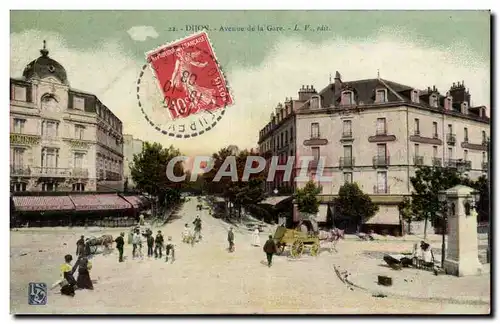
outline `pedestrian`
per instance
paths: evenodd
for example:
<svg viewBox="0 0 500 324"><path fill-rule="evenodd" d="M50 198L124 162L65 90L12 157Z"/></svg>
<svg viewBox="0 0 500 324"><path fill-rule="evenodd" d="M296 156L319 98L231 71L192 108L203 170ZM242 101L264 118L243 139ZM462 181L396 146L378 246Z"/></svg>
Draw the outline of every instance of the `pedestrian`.
<svg viewBox="0 0 500 324"><path fill-rule="evenodd" d="M155 240L155 251L154 249L155 258L162 258L162 252L164 240L163 236L160 230L159 230Z"/></svg>
<svg viewBox="0 0 500 324"><path fill-rule="evenodd" d="M71 265L72 260L72 256L68 254L64 256L65 263L61 265L60 270L61 268L61 278L62 280L60 284L61 288L60 290L61 294L72 297L74 297L75 293L75 287L77 283L73 275L76 269L76 265L74 266Z"/></svg>
<svg viewBox="0 0 500 324"><path fill-rule="evenodd" d="M277 253L277 248L272 236L273 235L269 235L268 239L265 244L263 248L264 252L266 253L267 259L268 267L271 267L273 254Z"/></svg>
<svg viewBox="0 0 500 324"><path fill-rule="evenodd" d="M260 233L259 229L256 228L254 231L253 236L252 234L253 240L252 245L255 246L259 246L261 245L260 240Z"/></svg>
<svg viewBox="0 0 500 324"><path fill-rule="evenodd" d="M196 240L201 240L201 236L202 222L199 215L198 214L196 218L193 222L194 226L194 235Z"/></svg>
<svg viewBox="0 0 500 324"><path fill-rule="evenodd" d="M234 228L230 227L228 233L227 239L229 244L229 252L233 252L234 250L234 236L233 229Z"/></svg>
<svg viewBox="0 0 500 324"><path fill-rule="evenodd" d="M92 281L90 277L90 271L92 268L92 263L85 257L81 257L78 261L78 268L77 287L80 289L86 289L93 290L93 285Z"/></svg>
<svg viewBox="0 0 500 324"><path fill-rule="evenodd" d="M147 241L148 252L147 253L148 257L152 257L153 255L153 248L155 239L154 239L152 231L148 230Z"/></svg>
<svg viewBox="0 0 500 324"><path fill-rule="evenodd" d="M116 245L117 250L118 248L119 254L119 262L123 262L124 243L124 237L125 233L123 232L115 239Z"/></svg>
<svg viewBox="0 0 500 324"><path fill-rule="evenodd" d="M166 262L168 262L170 253L171 252L171 262L172 264L175 260L175 247L173 241L172 243L172 238L173 237L169 236L168 239L166 246Z"/></svg>
<svg viewBox="0 0 500 324"><path fill-rule="evenodd" d="M78 256L82 256L84 254L85 244L85 239L83 234L78 241L76 243L77 247L76 254Z"/></svg>
<svg viewBox="0 0 500 324"><path fill-rule="evenodd" d="M135 258L139 256L142 257L142 242L139 230L137 229L134 234L132 241L133 245L133 249L132 254L133 254L133 258Z"/></svg>

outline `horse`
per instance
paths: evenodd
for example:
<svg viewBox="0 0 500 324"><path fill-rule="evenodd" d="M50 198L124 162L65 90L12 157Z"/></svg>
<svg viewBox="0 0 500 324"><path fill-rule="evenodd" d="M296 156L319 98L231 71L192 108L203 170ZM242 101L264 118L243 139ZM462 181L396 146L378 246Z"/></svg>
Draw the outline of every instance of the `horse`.
<svg viewBox="0 0 500 324"><path fill-rule="evenodd" d="M319 231L319 235L320 242L323 241L330 243L330 253L332 253L334 249L336 253L337 252L339 251L335 248L337 244L340 239L344 239L344 230L334 227L334 228L328 231Z"/></svg>

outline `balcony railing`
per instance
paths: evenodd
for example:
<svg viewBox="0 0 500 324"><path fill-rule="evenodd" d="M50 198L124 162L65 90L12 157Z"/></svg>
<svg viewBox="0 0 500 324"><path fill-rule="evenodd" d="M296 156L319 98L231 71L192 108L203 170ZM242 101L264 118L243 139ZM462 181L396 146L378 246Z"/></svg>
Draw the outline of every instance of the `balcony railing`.
<svg viewBox="0 0 500 324"><path fill-rule="evenodd" d="M439 134L438 133L434 133L432 137L434 139L439 139Z"/></svg>
<svg viewBox="0 0 500 324"><path fill-rule="evenodd" d="M32 175L42 177L65 177L70 176L71 172L71 169L67 168L51 167L31 167L32 171Z"/></svg>
<svg viewBox="0 0 500 324"><path fill-rule="evenodd" d="M434 157L433 159L432 157L432 165L436 167L441 167L442 165L442 158L438 158Z"/></svg>
<svg viewBox="0 0 500 324"><path fill-rule="evenodd" d="M420 136L420 130L415 130L414 133L415 136Z"/></svg>
<svg viewBox="0 0 500 324"><path fill-rule="evenodd" d="M345 139L352 138L352 131L350 130L346 130L342 132L342 138Z"/></svg>
<svg viewBox="0 0 500 324"><path fill-rule="evenodd" d="M415 157L414 155L413 162L415 166L420 166L424 164L424 158L425 157L421 156L416 155Z"/></svg>
<svg viewBox="0 0 500 324"><path fill-rule="evenodd" d="M445 161L445 167L450 168L462 169L460 170L462 171L470 171L471 169L471 161L460 159L449 159Z"/></svg>
<svg viewBox="0 0 500 324"><path fill-rule="evenodd" d="M374 156L373 159L373 166L376 167L384 167L390 165L390 157L388 156Z"/></svg>
<svg viewBox="0 0 500 324"><path fill-rule="evenodd" d="M121 181L121 175L119 173L110 171L105 171L105 180L110 181Z"/></svg>
<svg viewBox="0 0 500 324"><path fill-rule="evenodd" d="M80 168L73 168L71 174L74 177L84 178L88 178L88 169Z"/></svg>
<svg viewBox="0 0 500 324"><path fill-rule="evenodd" d="M310 138L312 139L316 139L320 138L320 133L318 132L311 132Z"/></svg>
<svg viewBox="0 0 500 324"><path fill-rule="evenodd" d="M355 163L355 159L352 157L342 157L340 158L339 159L339 167L342 168L350 168L354 167Z"/></svg>
<svg viewBox="0 0 500 324"><path fill-rule="evenodd" d="M454 134L448 133L446 136L447 143L451 145L454 145L456 142L456 135Z"/></svg>
<svg viewBox="0 0 500 324"><path fill-rule="evenodd" d="M31 174L31 170L29 166L10 165L10 175L13 176L28 176Z"/></svg>
<svg viewBox="0 0 500 324"><path fill-rule="evenodd" d="M464 137L464 138L463 142L466 143L470 142L469 141L469 138L468 137Z"/></svg>
<svg viewBox="0 0 500 324"><path fill-rule="evenodd" d="M375 185L374 187L373 185L373 193L376 194L389 194L390 192L390 187L388 186L379 186Z"/></svg>
<svg viewBox="0 0 500 324"><path fill-rule="evenodd" d="M383 130L376 130L376 136L383 136L387 135L387 130L385 129Z"/></svg>
<svg viewBox="0 0 500 324"><path fill-rule="evenodd" d="M482 162L482 170L484 171L488 171L488 162Z"/></svg>

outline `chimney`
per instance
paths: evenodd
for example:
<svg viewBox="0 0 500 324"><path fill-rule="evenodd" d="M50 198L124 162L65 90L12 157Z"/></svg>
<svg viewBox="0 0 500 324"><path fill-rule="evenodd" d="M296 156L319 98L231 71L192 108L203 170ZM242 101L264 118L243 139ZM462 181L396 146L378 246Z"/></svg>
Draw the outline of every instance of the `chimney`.
<svg viewBox="0 0 500 324"><path fill-rule="evenodd" d="M336 70L334 81L334 90L335 94L339 94L341 92L342 82L340 73L337 71Z"/></svg>
<svg viewBox="0 0 500 324"><path fill-rule="evenodd" d="M444 110L448 111L452 110L452 108L453 98L451 97L449 92L447 92L444 101Z"/></svg>
<svg viewBox="0 0 500 324"><path fill-rule="evenodd" d="M299 95L299 101L303 101L302 102L309 100L309 99L312 95L317 93L313 86L311 84L310 88L309 85L305 86L303 85L301 89L300 89L298 93Z"/></svg>

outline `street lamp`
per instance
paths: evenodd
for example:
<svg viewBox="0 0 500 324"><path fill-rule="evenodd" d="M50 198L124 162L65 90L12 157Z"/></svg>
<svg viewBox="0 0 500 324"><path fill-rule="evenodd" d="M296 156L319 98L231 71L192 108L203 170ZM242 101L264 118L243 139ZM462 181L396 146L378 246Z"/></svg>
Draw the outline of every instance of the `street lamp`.
<svg viewBox="0 0 500 324"><path fill-rule="evenodd" d="M446 206L445 204L447 200L447 196L446 191L442 190L438 192L438 199L442 206L441 205L442 225L442 236L441 257L441 267L444 267L444 264L446 249L445 241L447 224L447 218L448 208L443 208Z"/></svg>

